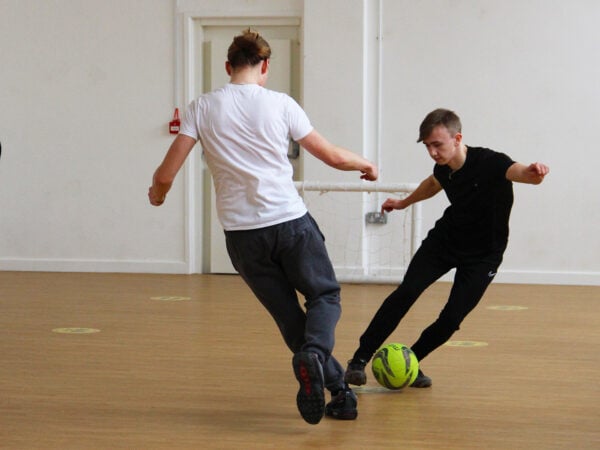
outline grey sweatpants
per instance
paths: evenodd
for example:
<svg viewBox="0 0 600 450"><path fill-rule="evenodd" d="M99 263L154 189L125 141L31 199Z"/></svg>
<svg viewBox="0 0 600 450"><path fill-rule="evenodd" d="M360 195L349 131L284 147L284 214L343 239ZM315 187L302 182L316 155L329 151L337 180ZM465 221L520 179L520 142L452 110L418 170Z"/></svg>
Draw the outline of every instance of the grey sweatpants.
<svg viewBox="0 0 600 450"><path fill-rule="evenodd" d="M317 353L323 364L325 385L331 391L336 391L344 387L342 367L332 354L335 338L335 328L341 315L340 288L327 252L322 234L313 218L307 213L303 217L279 224L259 229L225 232L227 249L233 265L259 300L274 319L287 345L294 354L300 351L311 351ZM305 297L304 309L300 306L297 291Z"/></svg>

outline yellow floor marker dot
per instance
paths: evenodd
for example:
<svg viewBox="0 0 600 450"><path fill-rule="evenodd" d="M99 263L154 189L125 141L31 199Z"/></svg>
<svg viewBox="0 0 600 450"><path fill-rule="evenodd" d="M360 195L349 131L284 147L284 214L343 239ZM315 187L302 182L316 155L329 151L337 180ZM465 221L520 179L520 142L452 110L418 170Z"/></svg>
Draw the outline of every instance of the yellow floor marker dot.
<svg viewBox="0 0 600 450"><path fill-rule="evenodd" d="M490 310L501 311L516 311L527 310L528 308L523 306L509 305L491 305L493 306L489 306L486 308Z"/></svg>
<svg viewBox="0 0 600 450"><path fill-rule="evenodd" d="M479 341L453 340L455 341L449 341L444 344L444 345L452 347L483 347L488 345L488 343Z"/></svg>
<svg viewBox="0 0 600 450"><path fill-rule="evenodd" d="M56 328L52 330L52 331L56 333L69 334L88 334L97 333L101 331L99 329L89 328Z"/></svg>
<svg viewBox="0 0 600 450"><path fill-rule="evenodd" d="M190 297L178 296L154 296L156 297L151 297L151 300L166 301L186 301L191 299Z"/></svg>

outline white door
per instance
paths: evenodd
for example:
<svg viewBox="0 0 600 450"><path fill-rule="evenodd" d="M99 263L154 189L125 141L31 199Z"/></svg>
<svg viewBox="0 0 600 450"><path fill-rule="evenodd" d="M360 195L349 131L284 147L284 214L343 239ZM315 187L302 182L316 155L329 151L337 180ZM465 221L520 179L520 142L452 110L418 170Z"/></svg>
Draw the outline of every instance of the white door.
<svg viewBox="0 0 600 450"><path fill-rule="evenodd" d="M262 20L260 25L248 25L253 29L257 30L270 44L272 52L267 88L286 93L300 102L300 56L299 29L296 25L270 25ZM214 25L202 27L196 35L196 49L200 49L196 63L197 70L201 71L195 79L201 79L201 92L207 92L215 89L230 81L225 69L227 50L233 37L249 26ZM226 250L224 234L216 213L214 187L207 170L205 179L210 180L210 186L206 182L203 208L204 222L204 231L207 235L204 241L204 252L203 271L210 273L235 273ZM294 168L294 179L301 180L301 162L295 145L290 142L290 160Z"/></svg>

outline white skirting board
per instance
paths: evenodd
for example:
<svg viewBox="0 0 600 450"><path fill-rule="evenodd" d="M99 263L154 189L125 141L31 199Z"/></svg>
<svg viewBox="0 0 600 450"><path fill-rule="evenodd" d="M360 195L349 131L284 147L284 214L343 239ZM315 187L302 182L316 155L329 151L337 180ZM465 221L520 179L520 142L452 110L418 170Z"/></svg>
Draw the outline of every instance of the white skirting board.
<svg viewBox="0 0 600 450"><path fill-rule="evenodd" d="M189 263L185 261L134 260L115 261L111 260L71 259L20 259L0 258L0 271L78 272L119 273L138 273L187 274L191 273ZM600 272L573 272L536 271L503 269L501 267L493 283L560 285L585 285L600 286ZM356 275L356 269L349 270L339 267L335 267L339 282L361 283L398 284L401 280L404 270L399 268L395 274L383 276L364 276ZM453 281L453 271L439 279L442 281Z"/></svg>

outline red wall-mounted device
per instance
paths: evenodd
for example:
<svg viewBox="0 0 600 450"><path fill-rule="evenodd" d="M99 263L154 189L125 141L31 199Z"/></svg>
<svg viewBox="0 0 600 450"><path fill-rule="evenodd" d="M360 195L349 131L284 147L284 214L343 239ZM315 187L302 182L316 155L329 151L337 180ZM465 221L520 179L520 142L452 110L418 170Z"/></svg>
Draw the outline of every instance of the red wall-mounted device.
<svg viewBox="0 0 600 450"><path fill-rule="evenodd" d="M178 134L180 129L180 123L179 112L178 108L175 108L173 119L169 124L169 133L172 134Z"/></svg>

